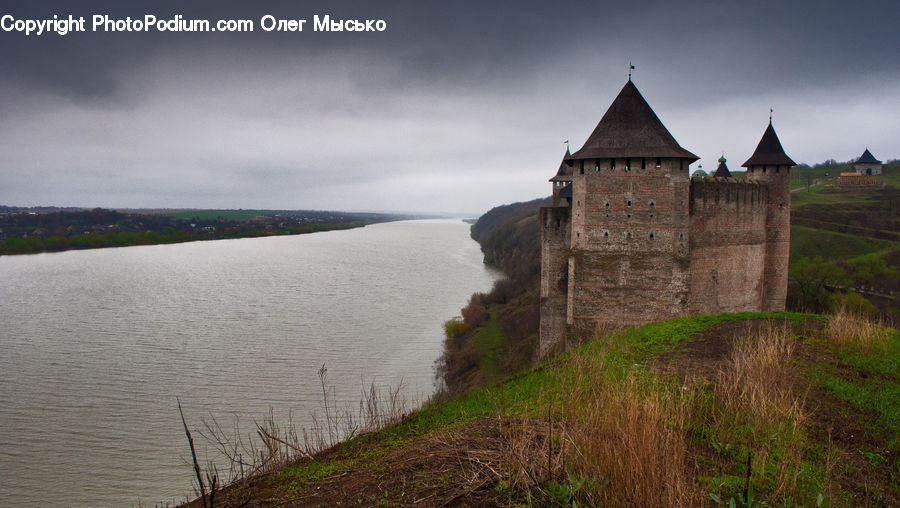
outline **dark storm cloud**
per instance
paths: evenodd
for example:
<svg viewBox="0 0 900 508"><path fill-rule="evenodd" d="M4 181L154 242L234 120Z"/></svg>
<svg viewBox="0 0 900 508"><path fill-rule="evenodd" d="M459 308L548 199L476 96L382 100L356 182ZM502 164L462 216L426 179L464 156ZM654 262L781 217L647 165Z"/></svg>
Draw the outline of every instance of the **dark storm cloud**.
<svg viewBox="0 0 900 508"><path fill-rule="evenodd" d="M5 2L0 11L20 18L77 15L144 16L255 20L254 33L98 33L34 36L0 32L0 203L126 206L241 206L482 210L499 203L542 196L567 139L579 147L626 79L628 61L636 63L635 81L677 140L709 161L725 150L733 160L749 154L766 124L769 106L776 106L776 125L789 153L806 162L854 156L870 143L882 159L897 155L887 139L887 119L900 114L898 89L900 36L891 25L900 12L892 2L719 2L693 2L281 2ZM389 29L382 33L266 33L259 29L259 19L267 13L283 19L328 14L337 18L386 19Z"/></svg>

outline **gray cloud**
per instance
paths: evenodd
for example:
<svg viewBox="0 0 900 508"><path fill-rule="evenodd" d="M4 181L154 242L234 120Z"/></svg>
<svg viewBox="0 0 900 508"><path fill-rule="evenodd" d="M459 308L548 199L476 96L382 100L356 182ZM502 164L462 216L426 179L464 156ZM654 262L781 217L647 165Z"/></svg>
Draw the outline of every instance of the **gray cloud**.
<svg viewBox="0 0 900 508"><path fill-rule="evenodd" d="M314 13L353 18L385 18L390 26L385 33L107 34L32 37L0 32L0 95L0 203L26 205L255 207L482 211L494 205L546 195L566 138L578 149L626 80L628 61L636 63L635 81L674 136L711 166L723 150L734 168L753 150L766 124L769 106L775 106L776 127L789 154L804 162L855 157L867 145L881 158L897 157L890 120L900 115L900 64L894 54L900 38L889 24L900 12L894 3L723 2L545 3L407 2L272 2L261 5L245 2L164 2L79 4L77 14L144 15L259 19L264 13L284 17L311 17ZM65 15L75 8L66 3L7 2L0 11L20 17Z"/></svg>

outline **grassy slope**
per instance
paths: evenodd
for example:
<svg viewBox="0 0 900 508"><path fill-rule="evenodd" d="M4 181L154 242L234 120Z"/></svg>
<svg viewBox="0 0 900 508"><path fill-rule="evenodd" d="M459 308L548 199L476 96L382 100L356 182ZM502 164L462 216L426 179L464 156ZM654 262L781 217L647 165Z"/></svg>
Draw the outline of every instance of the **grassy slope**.
<svg viewBox="0 0 900 508"><path fill-rule="evenodd" d="M899 243L890 241L802 226L791 226L791 259L795 260L804 257L821 256L826 259L850 259L858 256L875 252L883 253L900 247Z"/></svg>
<svg viewBox="0 0 900 508"><path fill-rule="evenodd" d="M479 499L478 504L518 504L558 505L593 492L608 495L625 486L600 483L577 459L563 460L562 469L534 482L516 483L513 471L535 466L517 463L493 464L490 469L499 475L476 491L453 473L453 464L436 463L415 472L415 482L391 472L399 464L387 457L412 457L423 452L413 446L427 439L444 443L454 430L474 438L476 422L507 418L520 422L532 421L551 411L564 421L577 388L572 385L572 372L587 362L595 369L589 375L614 388L637 375L643 392L681 393L681 379L652 369L660 354L679 354L698 334L730 322L771 317L795 323L820 317L791 313L745 313L689 317L645 325L603 338L497 384L450 400L430 403L404 420L375 434L361 436L311 460L306 460L218 498L241 502L249 496L256 506L270 506L293 499L332 503L336 497L317 497L334 488L339 498L367 505L413 504L412 499L439 499L454 493ZM704 503L712 503L709 493L723 500L741 495L747 452L766 450L753 464L752 484L758 498L779 505L814 505L820 498L824 507L896 502L900 497L897 486L900 479L900 406L894 402L900 398L900 335L894 331L886 354L866 357L854 349L841 350L830 346L817 334L801 338L805 348L820 356L814 360L802 355L793 361L797 375L810 383L807 389L819 394L824 402L839 409L830 413L835 434L842 428L858 429L868 440L842 446L811 419L790 439L767 427L757 430L744 415L730 416L740 423L725 428L720 423L726 413L710 385L695 384L695 410L687 421L683 439L693 457L687 465ZM778 491L779 465L790 452L798 457L793 490ZM364 473L388 478L386 485L402 485L402 489L368 492L348 480ZM867 478L864 492L850 485L861 477ZM752 439L761 432L767 436L762 444ZM624 424L617 432L629 432L632 426Z"/></svg>

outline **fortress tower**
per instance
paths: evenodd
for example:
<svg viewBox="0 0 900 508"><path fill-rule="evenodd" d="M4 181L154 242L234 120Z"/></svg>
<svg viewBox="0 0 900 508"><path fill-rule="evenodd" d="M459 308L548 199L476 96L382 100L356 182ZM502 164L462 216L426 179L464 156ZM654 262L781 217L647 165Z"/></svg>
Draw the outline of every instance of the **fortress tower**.
<svg viewBox="0 0 900 508"><path fill-rule="evenodd" d="M790 168L797 164L786 155L772 125L771 120L753 154L742 166L747 168L747 180L768 186L768 200L766 210L766 247L762 302L761 310L768 311L784 310L787 291L790 238Z"/></svg>
<svg viewBox="0 0 900 508"><path fill-rule="evenodd" d="M784 153L770 124L756 152L745 164L749 169L747 182L732 178L723 158L714 178L690 180L689 167L698 157L680 146L629 79L580 150L564 156L553 182L553 206L541 209L542 240L541 335L538 356L543 357L594 336L603 330L696 313L784 308L789 234L789 167L794 164Z"/></svg>

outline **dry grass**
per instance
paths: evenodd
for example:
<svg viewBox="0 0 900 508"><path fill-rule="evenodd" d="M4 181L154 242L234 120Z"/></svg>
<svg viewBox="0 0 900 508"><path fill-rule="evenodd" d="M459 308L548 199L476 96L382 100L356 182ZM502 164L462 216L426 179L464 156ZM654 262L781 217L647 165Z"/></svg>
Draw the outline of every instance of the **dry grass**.
<svg viewBox="0 0 900 508"><path fill-rule="evenodd" d="M202 419L202 428L198 431L218 453L220 459L207 465L207 470L215 473L224 481L219 484L226 485L247 480L260 473L277 471L302 458L310 458L316 453L363 433L374 432L401 420L408 412L407 400L401 395L402 385L381 391L372 383L362 391L358 408L336 406L327 387L327 370L324 365L319 372L322 389L322 413L314 412L310 415L312 423L309 427L298 428L289 412L287 423L278 423L273 410L260 421L254 421L255 432L244 434L237 419L233 420L231 428L224 428L216 418Z"/></svg>
<svg viewBox="0 0 900 508"><path fill-rule="evenodd" d="M784 327L778 328L771 324L760 329L757 334L748 334L735 341L731 353L717 374L717 395L734 413L749 416L757 426L764 426L771 422L779 421L784 417L793 417L799 410L799 402L793 391L793 370L790 362L794 351L794 340L791 331Z"/></svg>
<svg viewBox="0 0 900 508"><path fill-rule="evenodd" d="M828 339L830 343L841 348L857 348L863 355L883 354L887 352L892 331L882 322L874 322L861 315L852 312L845 308L841 308L830 319L828 325Z"/></svg>
<svg viewBox="0 0 900 508"><path fill-rule="evenodd" d="M753 455L753 481L761 483L765 480L767 468L774 469L773 495L795 494L803 453L801 431L808 416L804 408L804 395L798 395L791 361L794 351L794 340L790 329L769 324L755 333L749 333L735 341L731 353L718 372L714 391L724 407L716 424L722 442L744 442Z"/></svg>
<svg viewBox="0 0 900 508"><path fill-rule="evenodd" d="M566 386L571 388L561 409L562 419L558 424L560 439L560 468L592 481L584 484L577 494L582 504L628 506L685 506L698 504L703 497L688 469L686 429L693 406L692 398L687 391L658 384L632 371L620 380L606 379L601 373L605 372L601 360L574 356Z"/></svg>

